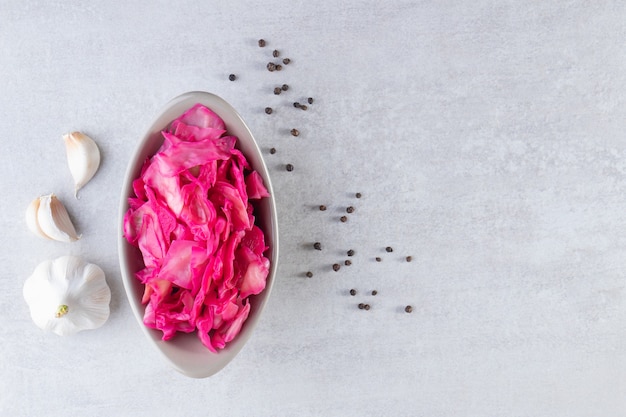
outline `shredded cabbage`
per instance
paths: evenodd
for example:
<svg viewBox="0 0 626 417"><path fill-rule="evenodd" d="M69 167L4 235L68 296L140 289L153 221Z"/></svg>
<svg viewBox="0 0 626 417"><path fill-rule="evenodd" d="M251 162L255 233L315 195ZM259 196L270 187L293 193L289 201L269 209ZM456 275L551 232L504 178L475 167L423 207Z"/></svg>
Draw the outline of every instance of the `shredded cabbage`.
<svg viewBox="0 0 626 417"><path fill-rule="evenodd" d="M124 218L124 235L128 242L140 249L145 267L136 273L136 278L145 286L142 303L146 304L143 322L148 327L162 331L164 340L169 340L178 332L197 332L202 343L213 352L223 348L238 335L250 311L249 297L264 291L271 261L263 255L267 249L263 231L254 224L253 208L249 200L269 197L261 176L250 167L245 157L235 146L237 137L227 135L224 121L207 107L197 104L171 123L168 129L162 132L164 141L159 151L145 162L140 175L132 184L134 195L129 198L129 208Z"/></svg>

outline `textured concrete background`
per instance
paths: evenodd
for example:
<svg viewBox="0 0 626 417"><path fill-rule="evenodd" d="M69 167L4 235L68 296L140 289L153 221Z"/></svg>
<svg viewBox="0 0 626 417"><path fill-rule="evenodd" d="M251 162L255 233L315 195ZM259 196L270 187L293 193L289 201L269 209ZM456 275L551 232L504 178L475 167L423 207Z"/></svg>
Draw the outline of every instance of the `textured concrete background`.
<svg viewBox="0 0 626 417"><path fill-rule="evenodd" d="M232 2L162 1L1 1L0 6L0 111L2 126L0 222L4 234L0 302L0 414L16 416L250 416L626 416L626 136L626 4L619 1L347 1L335 6L303 1ZM169 369L144 338L126 300L117 263L117 212L123 175L130 153L156 113L170 98L189 90L207 90L224 97L238 109L263 147L276 191L282 239L280 271L267 310L250 342L231 364L211 379L190 380ZM111 318L104 327L66 339L42 333L31 321L21 294L23 282L39 262L66 254L76 254L103 267L113 293ZM34 197L54 191L66 204L83 238L74 244L48 243L29 233L23 220L25 208ZM96 138L104 155L101 170L75 201L60 135L74 128ZM293 62L278 74L264 68L274 47ZM343 261L349 248L356 250L352 265L333 273L331 264ZM305 113L290 104L311 95L316 100ZM357 207L347 223L337 221L345 206ZM274 97L273 86L289 83L290 91ZM373 305L367 313L356 308L358 301ZM296 140L286 132L294 126L302 132ZM315 240L325 244L322 253L310 248ZM261 36L269 42L264 50L255 45ZM401 312L406 303L415 306L412 315ZM276 110L270 117L262 111L268 104ZM357 297L346 295L350 287L360 290ZM234 83L226 79L231 71L240 77ZM295 164L293 173L283 170L286 163ZM321 203L330 208L322 213L314 208Z"/></svg>

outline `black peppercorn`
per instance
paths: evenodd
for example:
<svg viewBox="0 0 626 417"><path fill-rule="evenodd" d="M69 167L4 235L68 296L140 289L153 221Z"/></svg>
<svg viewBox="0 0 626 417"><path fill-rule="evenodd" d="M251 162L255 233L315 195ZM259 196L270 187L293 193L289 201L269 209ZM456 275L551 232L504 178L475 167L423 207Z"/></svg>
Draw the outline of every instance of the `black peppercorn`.
<svg viewBox="0 0 626 417"><path fill-rule="evenodd" d="M234 74L230 74L229 76L229 80L231 81L235 81L236 79L236 75Z"/></svg>
<svg viewBox="0 0 626 417"><path fill-rule="evenodd" d="M346 208L346 212L349 213L353 213L355 210L355 208L351 206L350 206Z"/></svg>
<svg viewBox="0 0 626 417"><path fill-rule="evenodd" d="M294 167L292 164L286 164L286 170L290 172L293 171Z"/></svg>
<svg viewBox="0 0 626 417"><path fill-rule="evenodd" d="M359 309L364 309L365 305L364 303L359 303L358 306Z"/></svg>
<svg viewBox="0 0 626 417"><path fill-rule="evenodd" d="M355 296L357 292L356 291L355 289L351 289L350 291L350 295Z"/></svg>
<svg viewBox="0 0 626 417"><path fill-rule="evenodd" d="M287 91L289 88L290 87L286 84L283 84L281 87L281 88L283 91Z"/></svg>
<svg viewBox="0 0 626 417"><path fill-rule="evenodd" d="M372 296L376 296L378 292L376 291L378 290L372 290L371 294Z"/></svg>
<svg viewBox="0 0 626 417"><path fill-rule="evenodd" d="M328 208L324 205L320 205L319 208L320 211L324 211Z"/></svg>
<svg viewBox="0 0 626 417"><path fill-rule="evenodd" d="M353 263L349 260L345 260L344 264L347 266L349 266Z"/></svg>
<svg viewBox="0 0 626 417"><path fill-rule="evenodd" d="M307 102L309 103L307 104L312 104L314 100L313 99L312 97L308 97Z"/></svg>
<svg viewBox="0 0 626 417"><path fill-rule="evenodd" d="M412 256L407 256L406 258L406 262L411 262L412 260Z"/></svg>
<svg viewBox="0 0 626 417"><path fill-rule="evenodd" d="M385 248L386 252L390 253L393 252L393 248L389 246Z"/></svg>
<svg viewBox="0 0 626 417"><path fill-rule="evenodd" d="M347 251L347 255L349 256L353 256L355 254L354 250L351 249Z"/></svg>
<svg viewBox="0 0 626 417"><path fill-rule="evenodd" d="M370 310L370 306L369 304L365 304L364 307L365 310Z"/></svg>
<svg viewBox="0 0 626 417"><path fill-rule="evenodd" d="M283 64L288 65L290 63L290 59L289 58L285 58L282 60Z"/></svg>
<svg viewBox="0 0 626 417"><path fill-rule="evenodd" d="M339 271L340 267L341 266L337 263L334 263L332 267L334 271Z"/></svg>
<svg viewBox="0 0 626 417"><path fill-rule="evenodd" d="M374 259L378 262L382 262L382 258L378 257L377 257Z"/></svg>
<svg viewBox="0 0 626 417"><path fill-rule="evenodd" d="M281 71L282 69L282 65L278 64L276 64L275 67L276 71Z"/></svg>
<svg viewBox="0 0 626 417"><path fill-rule="evenodd" d="M306 272L306 276L309 278L313 277L313 273L311 271L307 271L309 272Z"/></svg>
<svg viewBox="0 0 626 417"><path fill-rule="evenodd" d="M275 57L278 57L279 55L279 51L277 50L273 50L272 54L274 58Z"/></svg>
<svg viewBox="0 0 626 417"><path fill-rule="evenodd" d="M297 129L293 128L295 129L291 129L290 134L291 132L291 135L295 137L299 136L300 132Z"/></svg>
<svg viewBox="0 0 626 417"><path fill-rule="evenodd" d="M276 153L276 149L272 147L269 152L271 153L269 154L274 154Z"/></svg>
<svg viewBox="0 0 626 417"><path fill-rule="evenodd" d="M358 192L355 194L356 199L357 198L361 198L362 196L362 194Z"/></svg>
<svg viewBox="0 0 626 417"><path fill-rule="evenodd" d="M318 250L322 250L321 243L319 242L315 242L313 245L314 249Z"/></svg>
<svg viewBox="0 0 626 417"><path fill-rule="evenodd" d="M266 67L268 70L268 71L272 72L276 70L276 66L273 62L269 62Z"/></svg>
<svg viewBox="0 0 626 417"><path fill-rule="evenodd" d="M266 107L265 109L265 113L269 115L270 114L272 114L273 110L271 107Z"/></svg>
<svg viewBox="0 0 626 417"><path fill-rule="evenodd" d="M265 47L266 45L266 41L263 39L259 39L258 42L258 46L261 47Z"/></svg>
<svg viewBox="0 0 626 417"><path fill-rule="evenodd" d="M275 95L277 95L281 94L282 90L280 87L275 87L273 92L274 92Z"/></svg>
<svg viewBox="0 0 626 417"><path fill-rule="evenodd" d="M348 218L345 216L341 216L340 219L341 222L347 222Z"/></svg>
<svg viewBox="0 0 626 417"><path fill-rule="evenodd" d="M411 313L413 310L412 306L408 305L405 308L405 312L407 313Z"/></svg>

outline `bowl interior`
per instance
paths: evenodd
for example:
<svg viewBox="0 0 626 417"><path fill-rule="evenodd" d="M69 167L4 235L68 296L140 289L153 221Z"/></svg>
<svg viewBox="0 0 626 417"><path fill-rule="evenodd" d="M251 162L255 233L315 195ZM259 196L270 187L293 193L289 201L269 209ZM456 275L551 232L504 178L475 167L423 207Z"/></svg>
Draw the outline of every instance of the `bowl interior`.
<svg viewBox="0 0 626 417"><path fill-rule="evenodd" d="M271 196L254 202L256 223L264 232L269 250L264 254L271 262L265 290L257 295L248 297L251 307L249 315L238 336L217 353L213 353L203 346L195 332L187 334L177 334L172 340L161 341L162 332L146 327L143 323L144 306L140 303L143 293L143 285L133 275L144 267L139 249L129 244L120 232L118 241L120 264L123 283L133 312L148 339L174 368L185 375L198 378L213 375L229 363L243 347L250 337L270 294L276 272L278 257L278 231L274 195L267 168L264 162L259 148L252 134L238 113L224 100L213 94L205 92L190 92L177 97L168 103L156 118L136 148L127 169L122 190L118 228L123 231L123 218L128 208L128 198L133 194L132 181L139 176L144 161L157 152L163 142L161 132L175 119L195 104L200 103L210 108L224 120L228 134L238 136L237 146L246 157L252 168L260 174Z"/></svg>

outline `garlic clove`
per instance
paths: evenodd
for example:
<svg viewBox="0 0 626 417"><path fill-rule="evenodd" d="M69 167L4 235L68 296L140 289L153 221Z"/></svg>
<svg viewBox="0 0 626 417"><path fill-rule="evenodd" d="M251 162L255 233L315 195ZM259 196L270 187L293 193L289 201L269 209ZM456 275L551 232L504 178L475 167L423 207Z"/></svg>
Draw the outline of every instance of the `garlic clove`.
<svg viewBox="0 0 626 417"><path fill-rule="evenodd" d="M39 198L39 207L37 211L37 224L45 236L51 239L64 242L72 242L77 240L81 237L77 233L73 224L65 207L59 199L53 193Z"/></svg>
<svg viewBox="0 0 626 417"><path fill-rule="evenodd" d="M95 174L99 167L100 161L100 152L98 147L94 140L88 136L80 132L72 132L63 136L69 168L75 184L75 197L77 197L77 193Z"/></svg>
<svg viewBox="0 0 626 417"><path fill-rule="evenodd" d="M31 202L26 211L26 222L28 227L32 232L41 237L45 238L49 238L42 230L38 222L38 211L40 207L40 198L36 198Z"/></svg>

